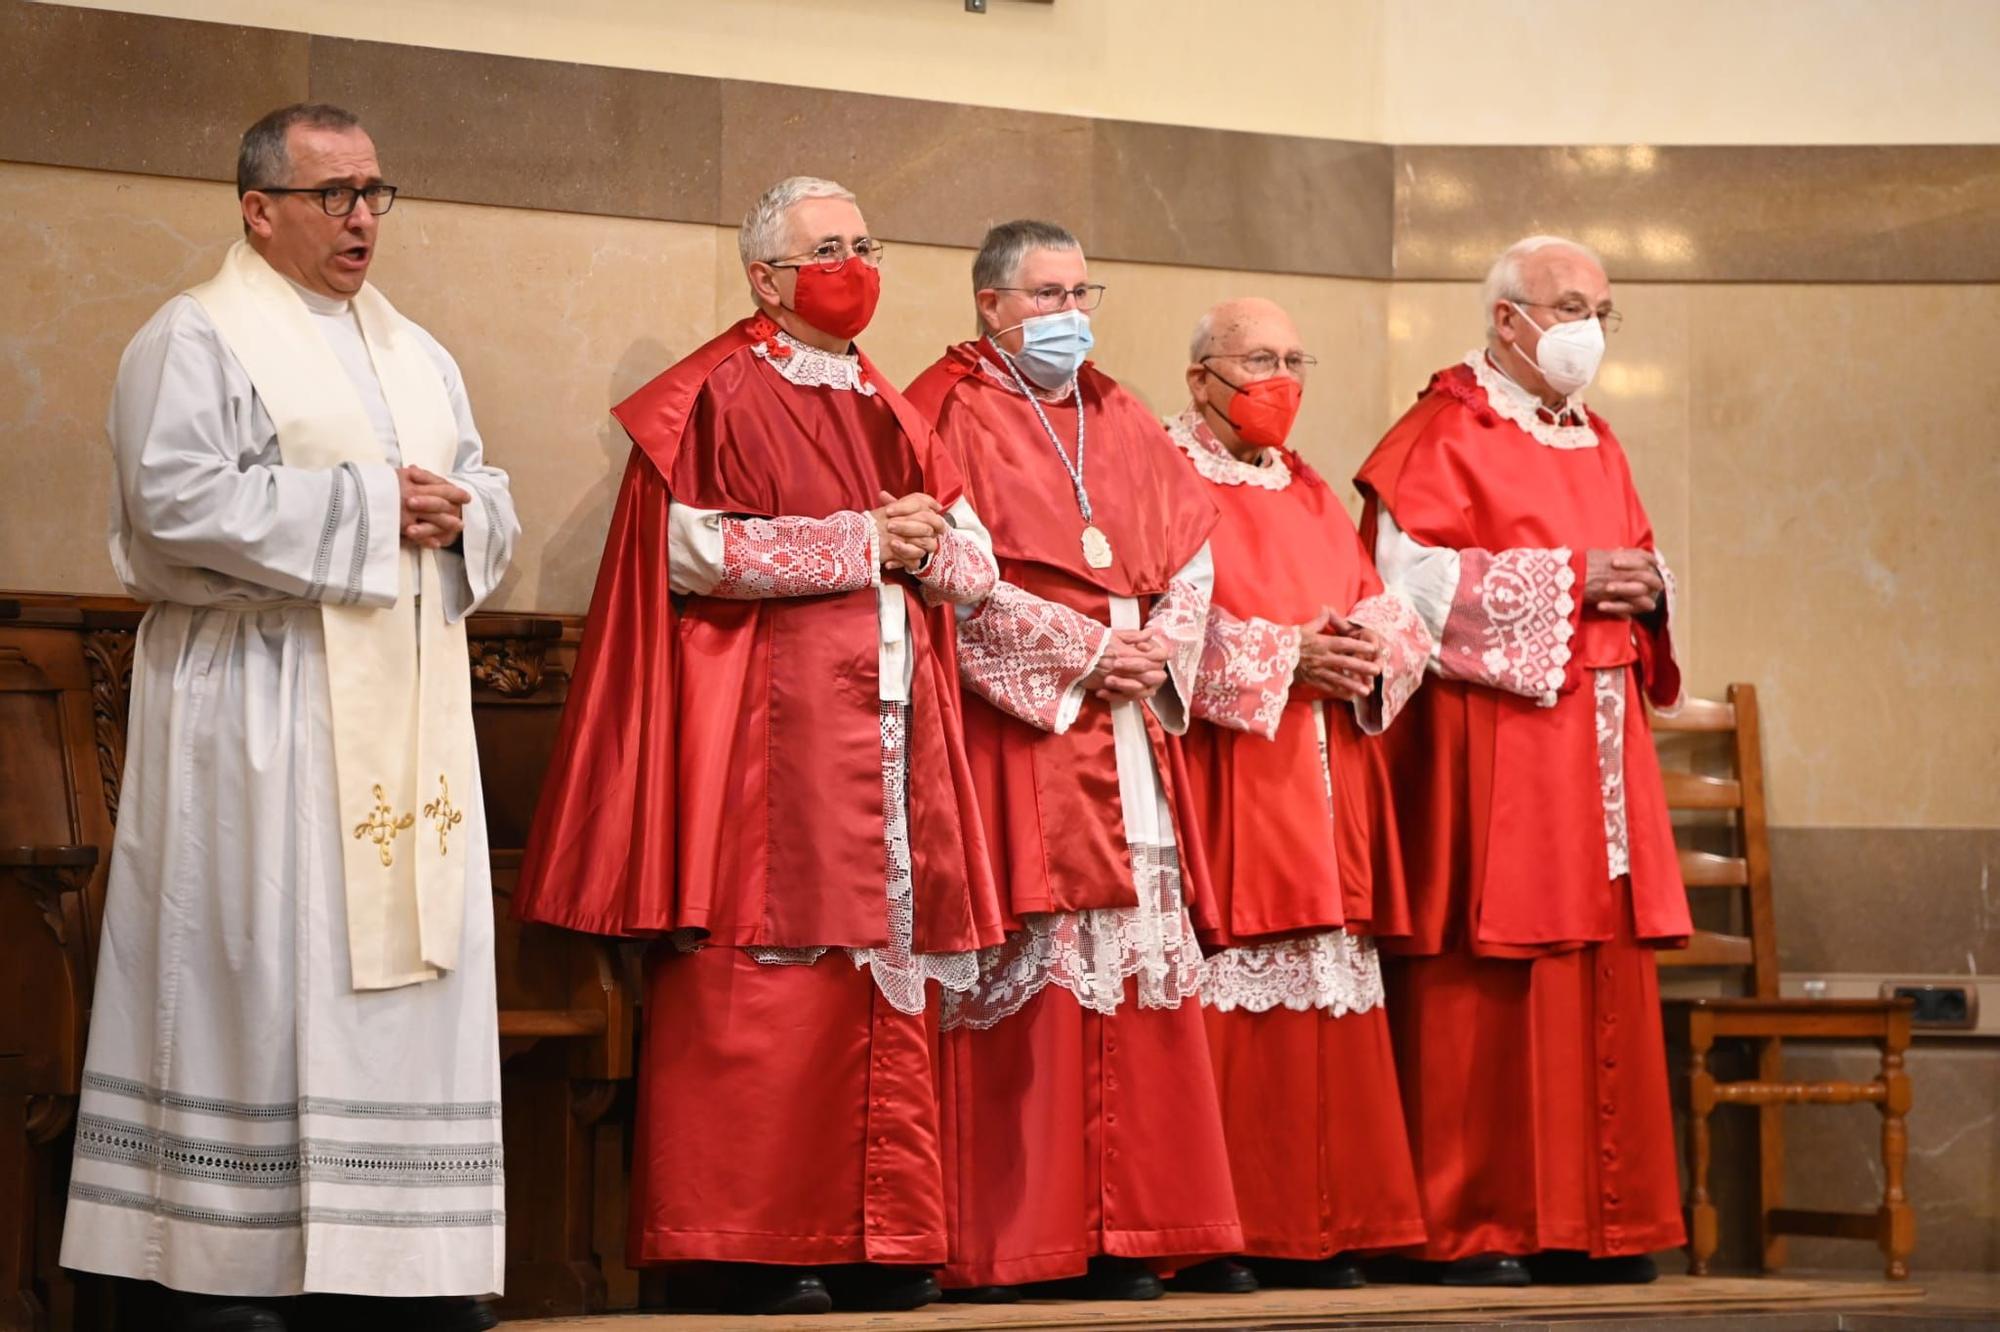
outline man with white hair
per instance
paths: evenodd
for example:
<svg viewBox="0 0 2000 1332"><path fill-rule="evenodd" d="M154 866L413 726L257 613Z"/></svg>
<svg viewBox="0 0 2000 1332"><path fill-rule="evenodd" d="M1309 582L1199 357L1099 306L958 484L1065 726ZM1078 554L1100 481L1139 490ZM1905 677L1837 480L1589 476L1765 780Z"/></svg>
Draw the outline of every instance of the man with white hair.
<svg viewBox="0 0 2000 1332"><path fill-rule="evenodd" d="M1397 931L1401 888L1393 821L1379 827L1388 797L1379 746L1369 739L1391 723L1422 680L1432 640L1411 607L1385 589L1338 494L1287 444L1313 361L1284 309L1251 297L1218 304L1197 323L1186 371L1190 405L1165 425L1223 515L1212 536L1214 592L1186 742L1189 800L1203 831L1216 898L1201 936L1209 949L1202 998L1245 1237L1242 1255L1260 1283L1341 1288L1363 1285L1358 1255L1422 1242L1425 1234L1398 1089L1374 934ZM1227 1285L1232 1264L1224 1260L1182 1274L1177 1284L1200 1289Z"/></svg>
<svg viewBox="0 0 2000 1332"><path fill-rule="evenodd" d="M1098 1298L1155 1298L1162 1292L1154 1267L1237 1249L1241 1239L1199 1006L1200 952L1188 908L1205 894L1205 865L1187 817L1178 735L1186 730L1211 582L1208 540L1216 510L1147 409L1085 359L1093 340L1088 313L1101 299L1075 237L1054 223L1020 220L991 228L972 266L979 338L951 347L909 390L960 462L991 526L1002 579L977 612L962 612L959 662L967 690L966 738L1011 929L1005 945L982 953L977 987L945 1000L942 1066L953 1249L944 1284L998 1300L1023 1283L1066 1281L1056 1292Z"/></svg>
<svg viewBox="0 0 2000 1332"><path fill-rule="evenodd" d="M933 432L853 344L875 312L883 253L849 192L830 181L794 176L761 195L738 234L754 312L612 409L635 444L617 502L572 689L514 900L522 917L601 934L660 936L648 959L630 1246L635 1261L722 1263L724 1307L749 1314L911 1308L934 1299L947 1243L931 1033L932 982L962 990L975 980L974 950L1000 938L998 905L963 749L950 603L979 601L996 577L988 540Z"/></svg>
<svg viewBox="0 0 2000 1332"><path fill-rule="evenodd" d="M1670 635L1671 584L1617 437L1580 400L1620 319L1600 260L1577 243L1543 235L1516 243L1494 263L1483 292L1487 345L1438 375L1360 469L1364 527L1385 580L1411 600L1437 639L1430 682L1387 738L1410 899L1411 929L1387 970L1388 996L1429 1238L1420 1255L1442 1280L1467 1283L1651 1280L1651 1252L1683 1243L1653 948L1682 945L1692 929L1644 706L1673 706L1681 691Z"/></svg>

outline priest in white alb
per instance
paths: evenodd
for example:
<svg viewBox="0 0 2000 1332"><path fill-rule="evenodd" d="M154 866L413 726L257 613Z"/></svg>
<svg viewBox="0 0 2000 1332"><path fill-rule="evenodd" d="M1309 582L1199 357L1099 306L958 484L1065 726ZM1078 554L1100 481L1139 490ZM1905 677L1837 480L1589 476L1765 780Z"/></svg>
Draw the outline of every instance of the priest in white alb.
<svg viewBox="0 0 2000 1332"><path fill-rule="evenodd" d="M500 1101L489 863L472 722L464 620L506 570L518 529L505 475L486 464L457 365L365 280L394 195L355 116L330 105L297 105L271 113L245 133L237 166L243 235L212 279L168 301L135 337L121 360L108 424L116 472L110 552L124 586L151 604L137 637L122 805L112 860L61 1262L167 1288L153 1326L204 1332L274 1332L306 1324L450 1331L494 1325L477 1296L500 1289L504 1256Z"/></svg>

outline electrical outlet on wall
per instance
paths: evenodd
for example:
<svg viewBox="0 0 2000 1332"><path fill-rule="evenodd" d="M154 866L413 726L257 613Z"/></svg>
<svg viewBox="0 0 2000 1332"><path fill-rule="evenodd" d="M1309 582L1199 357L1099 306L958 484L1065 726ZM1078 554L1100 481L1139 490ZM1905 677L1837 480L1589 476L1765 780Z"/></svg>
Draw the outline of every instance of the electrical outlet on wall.
<svg viewBox="0 0 2000 1332"><path fill-rule="evenodd" d="M1907 976L1876 973L1785 973L1781 978L1781 994L1787 997L1839 999L1906 997L1914 1001L1913 1030L1923 1036L2000 1038L2000 978L1960 975Z"/></svg>

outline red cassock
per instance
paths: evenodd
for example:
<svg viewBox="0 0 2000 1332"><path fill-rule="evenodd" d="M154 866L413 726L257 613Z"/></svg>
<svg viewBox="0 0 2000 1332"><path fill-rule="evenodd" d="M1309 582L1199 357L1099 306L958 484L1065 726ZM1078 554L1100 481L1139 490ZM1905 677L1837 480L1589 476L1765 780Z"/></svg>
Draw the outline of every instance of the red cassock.
<svg viewBox="0 0 2000 1332"><path fill-rule="evenodd" d="M894 1009L843 953L808 965L762 965L747 948L881 947L886 941L884 723L879 694L877 593L863 558L863 585L828 594L737 598L673 595L669 585L669 503L754 519L817 518L873 508L878 492L926 491L949 505L963 486L930 428L862 358L872 395L791 384L769 360L790 354L769 322L756 317L734 326L613 409L634 444L612 521L570 694L514 900L520 918L610 936L703 932L708 946L687 953L662 940L649 955L633 1181L632 1251L636 1262L700 1259L779 1263L942 1262L946 1249L931 1019ZM966 952L999 939L1000 914L963 747L950 608L904 597L912 668L905 730L913 947L919 953Z"/></svg>
<svg viewBox="0 0 2000 1332"><path fill-rule="evenodd" d="M1428 1258L1573 1249L1611 1257L1666 1248L1683 1242L1653 948L1684 944L1691 927L1644 701L1668 707L1681 693L1665 609L1641 621L1601 615L1582 606L1587 551L1655 544L1621 447L1603 419L1577 408L1565 421L1543 414L1479 359L1441 372L1360 469L1364 536L1374 544L1386 513L1415 544L1459 552L1459 579L1439 643L1438 674L1385 739L1402 842L1410 932L1384 946L1402 956L1388 967L1389 1005L1429 1233Z"/></svg>
<svg viewBox="0 0 2000 1332"><path fill-rule="evenodd" d="M1088 433L1082 467L1095 521L1114 553L1109 568L1090 568L1081 543L1084 524L1070 478L1034 408L981 343L953 347L909 388L910 400L938 426L991 530L1002 582L964 630L967 746L1011 930L1031 916L1134 908L1138 899L1110 707L1087 697L1071 721L1059 703L1093 667L1117 605L1135 601L1150 623L1178 625L1174 697L1185 698L1197 659L1206 596L1175 577L1200 556L1216 512L1147 410L1106 376L1085 365L1075 394L1041 407L1066 449L1075 450L1080 402ZM1141 1005L1137 980L1126 979L1113 1013L1091 1010L1055 983L992 1025L958 1025L944 1033L943 1111L953 1255L943 1277L948 1285L1012 1284L1078 1275L1095 1254L1167 1259L1235 1251L1241 1240L1201 1015L1190 994L1198 975L1198 945L1189 933L1190 1001L1160 1008ZM1153 767L1171 811L1182 893L1198 918L1211 901L1198 834L1182 807L1186 778L1179 744L1147 706L1127 704L1142 714Z"/></svg>
<svg viewBox="0 0 2000 1332"><path fill-rule="evenodd" d="M1217 904L1202 941L1212 948L1203 1002L1248 1255L1307 1260L1420 1243L1424 1232L1374 946L1360 938L1373 918L1377 883L1392 904L1401 870L1380 745L1362 731L1352 707L1293 679L1303 628L1328 610L1376 629L1387 645L1384 682L1369 729L1387 723L1421 681L1431 640L1412 609L1384 591L1353 524L1326 482L1288 449L1246 462L1228 456L1193 411L1168 426L1221 511L1211 542L1215 570L1214 598L1186 750L1190 804L1203 828Z"/></svg>

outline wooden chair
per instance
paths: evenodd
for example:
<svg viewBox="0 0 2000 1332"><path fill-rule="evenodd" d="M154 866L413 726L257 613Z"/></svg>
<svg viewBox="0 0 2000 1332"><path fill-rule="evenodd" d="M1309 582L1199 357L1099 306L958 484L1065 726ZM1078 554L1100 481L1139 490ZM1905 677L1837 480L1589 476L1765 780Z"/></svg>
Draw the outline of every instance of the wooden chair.
<svg viewBox="0 0 2000 1332"><path fill-rule="evenodd" d="M1727 890L1739 894L1747 935L1698 929L1684 952L1662 953L1661 966L1728 969L1743 981L1742 997L1670 1000L1665 1004L1669 1042L1684 1048L1688 1075L1690 1156L1689 1247L1692 1273L1705 1276L1718 1245L1717 1212L1709 1194L1710 1115L1718 1105L1755 1106L1759 1119L1760 1174L1758 1204L1763 1269L1777 1272L1785 1262L1785 1236L1871 1239L1883 1250L1889 1279L1905 1280L1915 1237L1914 1214L1905 1197L1906 1126L1913 1093L1903 1057L1910 1043L1913 1005L1906 999L1837 1000L1781 998L1755 687L1731 684L1726 701L1690 700L1677 716L1653 716L1655 736L1708 735L1728 750L1729 777L1668 769L1663 774L1670 809L1722 813L1731 825L1734 855L1681 847L1679 863L1689 890ZM1882 1203L1872 1212L1813 1211L1783 1207L1783 1113L1790 1105L1874 1103L1881 1112ZM1786 1080L1781 1051L1785 1040L1869 1041L1880 1049L1880 1071L1870 1082ZM1752 1081L1719 1081L1710 1068L1710 1054L1718 1040L1748 1041L1756 1051L1757 1075Z"/></svg>

